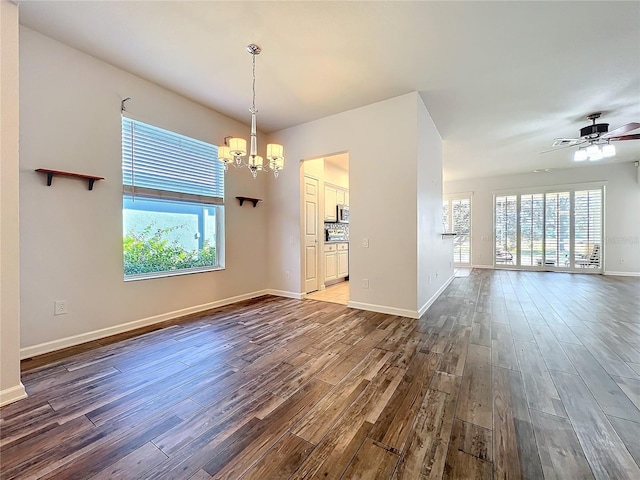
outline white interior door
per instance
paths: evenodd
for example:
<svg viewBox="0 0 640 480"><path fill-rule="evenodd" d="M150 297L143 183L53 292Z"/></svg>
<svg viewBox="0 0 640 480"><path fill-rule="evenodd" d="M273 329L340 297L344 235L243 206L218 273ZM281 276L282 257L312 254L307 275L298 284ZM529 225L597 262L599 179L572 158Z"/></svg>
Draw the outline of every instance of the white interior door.
<svg viewBox="0 0 640 480"><path fill-rule="evenodd" d="M304 276L305 274L304 290L306 293L318 290L318 283L319 279L318 268L319 240L318 229L319 222L318 220L319 210L319 191L318 193L319 184L317 179L305 175L304 180L304 264Z"/></svg>

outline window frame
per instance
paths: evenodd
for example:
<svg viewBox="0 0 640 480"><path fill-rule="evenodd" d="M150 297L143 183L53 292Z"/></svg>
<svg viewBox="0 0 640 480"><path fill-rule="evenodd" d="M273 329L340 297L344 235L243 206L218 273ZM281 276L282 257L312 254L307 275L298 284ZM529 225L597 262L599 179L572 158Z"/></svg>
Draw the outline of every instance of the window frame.
<svg viewBox="0 0 640 480"><path fill-rule="evenodd" d="M224 190L224 167L217 161L217 146L213 144L136 118L123 112L121 119L122 189L122 235L123 241L127 233L125 226L125 211L127 202L135 199L146 200L155 200L159 202L170 202L175 205L182 204L197 208L213 208L215 221L215 237L213 246L215 250L215 264L211 265L187 268L174 269L129 275L125 273L124 257L125 253L123 243L123 277L125 282L157 278L162 278L223 270L225 269L225 246L226 242ZM162 134L173 135L200 143L206 144L207 149L213 146L213 156L202 157L207 159L211 158L214 162L211 166L216 177L212 180L211 195L204 193L195 193L181 192L178 185L175 191L170 188L150 188L136 184L135 173L135 158L134 153L125 152L125 121L134 122L157 129L164 130ZM178 165L188 169L192 168L187 162L199 155L195 154L187 160L183 158ZM171 162L171 155L168 160L164 158L159 165L159 169ZM139 211L158 212L164 212L160 209L155 210L147 206ZM134 142L134 131L132 127L129 142ZM131 162L131 168L124 168L127 162ZM131 183L126 183L125 175L131 179ZM202 168L202 164L196 164L193 168ZM199 228L198 235L205 235ZM168 208L166 212L173 210Z"/></svg>

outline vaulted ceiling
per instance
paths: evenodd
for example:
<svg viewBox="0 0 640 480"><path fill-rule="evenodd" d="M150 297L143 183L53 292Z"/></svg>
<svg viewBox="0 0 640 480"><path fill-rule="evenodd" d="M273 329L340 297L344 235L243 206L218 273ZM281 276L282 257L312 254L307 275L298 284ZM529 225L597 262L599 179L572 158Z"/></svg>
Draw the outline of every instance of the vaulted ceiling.
<svg viewBox="0 0 640 480"><path fill-rule="evenodd" d="M419 91L444 141L445 180L573 167L573 148L547 153L555 137L577 137L581 127L588 125L587 114L603 112L600 121L609 123L611 129L630 122L640 122L640 2L432 2L338 2L86 1L20 1L20 23L243 122L248 122L251 102L251 58L245 47L250 43L260 44L263 53L257 57L257 100L259 129L267 133L414 91ZM619 155L607 161L626 162L640 160L640 140L615 143ZM389 138L390 150L384 153L386 161L402 161L392 157L394 138Z"/></svg>

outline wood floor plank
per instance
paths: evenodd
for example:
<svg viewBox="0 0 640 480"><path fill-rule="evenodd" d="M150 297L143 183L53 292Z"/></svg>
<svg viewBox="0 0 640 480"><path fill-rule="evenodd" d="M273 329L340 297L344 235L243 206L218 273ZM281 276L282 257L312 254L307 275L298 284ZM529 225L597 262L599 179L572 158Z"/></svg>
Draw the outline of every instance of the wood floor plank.
<svg viewBox="0 0 640 480"><path fill-rule="evenodd" d="M630 400L634 403L636 407L640 409L640 379L636 380L623 377L615 377L614 375L613 379L620 388Z"/></svg>
<svg viewBox="0 0 640 480"><path fill-rule="evenodd" d="M358 364L368 355L373 348L390 333L384 330L374 330L348 350L341 354L341 357L328 368L315 378L329 384L334 385L342 379Z"/></svg>
<svg viewBox="0 0 640 480"><path fill-rule="evenodd" d="M640 424L627 420L611 416L606 417L614 428L632 456L637 464L640 466Z"/></svg>
<svg viewBox="0 0 640 480"><path fill-rule="evenodd" d="M521 367L523 381L528 401L529 408L554 415L566 417L566 414L558 393L554 385L545 363L539 350L535 343L521 342L516 342L516 351Z"/></svg>
<svg viewBox="0 0 640 480"><path fill-rule="evenodd" d="M432 352L427 354L419 352L409 366L393 396L387 404L369 434L371 438L398 450L403 450L417 412L421 405L441 356Z"/></svg>
<svg viewBox="0 0 640 480"><path fill-rule="evenodd" d="M305 458L308 456L315 446L297 436L287 432L261 459L248 469L242 477L242 480L271 480L288 479L297 469Z"/></svg>
<svg viewBox="0 0 640 480"><path fill-rule="evenodd" d="M491 331L490 324L485 324L478 322L472 322L472 329L470 337L470 343L487 347L491 347Z"/></svg>
<svg viewBox="0 0 640 480"><path fill-rule="evenodd" d="M463 326L456 326L452 331L447 343L443 351L438 369L446 373L450 373L455 375L462 376L464 369L471 328Z"/></svg>
<svg viewBox="0 0 640 480"><path fill-rule="evenodd" d="M400 459L394 478L401 479L420 479L424 478L437 479L442 478L446 461L449 437L453 425L455 412L456 396L439 391L430 389L427 393L419 411L411 435L411 440L404 455ZM447 380L452 391L457 391L460 387L461 380L459 376L447 375Z"/></svg>
<svg viewBox="0 0 640 480"><path fill-rule="evenodd" d="M590 479L594 478L581 446L570 422L567 418L563 418L533 410L531 412L536 438L538 443L544 476L547 480L566 479Z"/></svg>
<svg viewBox="0 0 640 480"><path fill-rule="evenodd" d="M576 434L596 479L610 479L614 478L627 479L640 478L640 469L628 451L596 400L580 377L559 372L550 372L562 399Z"/></svg>
<svg viewBox="0 0 640 480"><path fill-rule="evenodd" d="M544 325L532 325L532 330L535 340L547 366L548 370L555 370L573 374L577 374L577 372L562 348L556 337L548 326Z"/></svg>
<svg viewBox="0 0 640 480"><path fill-rule="evenodd" d="M505 325L496 323L491 326L492 341L491 348L493 366L506 368L514 370L519 370L519 367L515 350L513 339L509 325Z"/></svg>
<svg viewBox="0 0 640 480"><path fill-rule="evenodd" d="M636 407L632 401L616 383L586 347L575 345L564 345L565 351L578 371L583 380L605 413L611 415L630 420L640 422L640 410Z"/></svg>
<svg viewBox="0 0 640 480"><path fill-rule="evenodd" d="M493 406L494 472L495 478L509 478L540 479L544 478L540 459L531 422L522 380L520 372L496 367L493 373Z"/></svg>
<svg viewBox="0 0 640 480"><path fill-rule="evenodd" d="M400 381L404 373L395 367L388 366L367 385L361 394L322 438L315 449L295 473L292 479L311 478L327 478L330 474L332 478L340 478L346 468L365 438L372 425L367 419L373 410L380 409L379 404L388 388L392 383Z"/></svg>
<svg viewBox="0 0 640 480"><path fill-rule="evenodd" d="M490 430L456 419L453 426L446 461L443 479L492 479L493 475L492 458L492 435Z"/></svg>
<svg viewBox="0 0 640 480"><path fill-rule="evenodd" d="M351 479L373 480L386 479L390 478L394 471L398 460L398 455L371 439L367 438L350 464L344 475L344 478Z"/></svg>
<svg viewBox="0 0 640 480"><path fill-rule="evenodd" d="M2 469L9 469L24 461L25 458L42 455L49 450L73 437L95 428L92 422L84 416L80 416L66 423L62 424L55 423L47 426L41 431L36 431L35 434L21 437L16 441L10 444L5 445L0 451L0 456L2 463Z"/></svg>
<svg viewBox="0 0 640 480"><path fill-rule="evenodd" d="M467 362L462 380L460 393L456 413L456 417L462 420L490 429L492 428L492 408L491 385L491 349L482 346L470 344L468 348L467 358Z"/></svg>
<svg viewBox="0 0 640 480"><path fill-rule="evenodd" d="M159 464L167 458L153 443L150 442L143 445L126 456L92 477L92 480L128 480L134 478L140 478L148 470Z"/></svg>
<svg viewBox="0 0 640 480"><path fill-rule="evenodd" d="M582 343L610 375L614 375L631 378L639 378L635 371L628 366L618 354L614 351L602 340L587 328L580 328L572 327L572 329Z"/></svg>
<svg viewBox="0 0 640 480"><path fill-rule="evenodd" d="M512 335L514 340L524 342L535 342L534 337L526 317L523 312L520 310L516 312L512 311L509 312L509 321L511 328Z"/></svg>
<svg viewBox="0 0 640 480"><path fill-rule="evenodd" d="M107 443L99 447L94 448L63 466L54 470L49 474L42 477L48 479L83 480L96 474L137 451L149 442L155 436L166 431L176 424L180 422L179 418L174 416L150 426L148 429L135 432L120 438L111 443Z"/></svg>
<svg viewBox="0 0 640 480"><path fill-rule="evenodd" d="M243 438L221 451L202 467L207 473L219 479L231 479L239 477L261 458L288 429L307 413L312 406L330 390L329 384L315 380L307 384L276 409L269 417L264 419L253 428L247 431Z"/></svg>

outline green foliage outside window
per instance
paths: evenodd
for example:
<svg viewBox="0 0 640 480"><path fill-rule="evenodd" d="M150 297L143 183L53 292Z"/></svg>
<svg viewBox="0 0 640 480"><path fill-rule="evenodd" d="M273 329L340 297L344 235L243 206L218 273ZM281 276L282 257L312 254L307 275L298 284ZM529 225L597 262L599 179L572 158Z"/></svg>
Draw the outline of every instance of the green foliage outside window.
<svg viewBox="0 0 640 480"><path fill-rule="evenodd" d="M202 249L196 250L187 250L176 241L170 241L166 237L170 232L186 226L184 225L161 229L154 229L153 225L148 225L145 229L138 233L130 231L123 237L124 265L124 275L133 275L171 271L183 269L212 266L216 264L216 256L215 247L210 246L206 240Z"/></svg>

